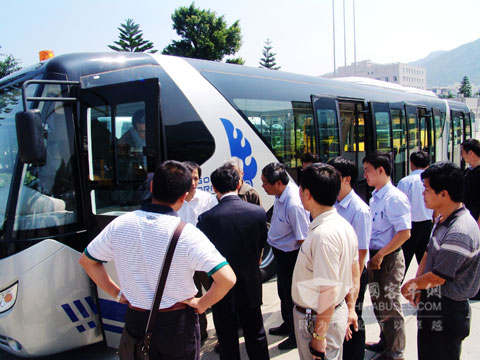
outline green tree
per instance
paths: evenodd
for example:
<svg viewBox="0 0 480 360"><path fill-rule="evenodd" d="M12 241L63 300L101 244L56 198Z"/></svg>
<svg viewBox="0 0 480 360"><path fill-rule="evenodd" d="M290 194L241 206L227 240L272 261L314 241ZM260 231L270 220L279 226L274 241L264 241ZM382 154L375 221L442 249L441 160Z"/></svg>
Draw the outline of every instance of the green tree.
<svg viewBox="0 0 480 360"><path fill-rule="evenodd" d="M227 59L226 62L227 63L242 65L246 64L245 63L245 61L242 57L238 57L238 58Z"/></svg>
<svg viewBox="0 0 480 360"><path fill-rule="evenodd" d="M213 11L196 8L194 2L188 7L180 7L172 14L173 28L182 40L173 40L172 43L164 48L163 54L177 55L186 57L219 61L223 59L225 55L233 55L241 48L241 31L238 19L228 28L223 16L219 16Z"/></svg>
<svg viewBox="0 0 480 360"><path fill-rule="evenodd" d="M19 66L20 62L20 61L16 59L13 55L1 54L0 52L0 56L5 56L5 59L1 60L0 61L0 78L2 78L21 69L23 67ZM1 45L0 48L1 50Z"/></svg>
<svg viewBox="0 0 480 360"><path fill-rule="evenodd" d="M461 85L458 91L459 93L464 95L464 97L472 97L472 87L470 83L469 78L466 76L464 76L462 80Z"/></svg>
<svg viewBox="0 0 480 360"><path fill-rule="evenodd" d="M122 23L119 28L117 28L120 32L118 41L114 41L114 45L115 44L119 46L112 45L108 45L109 48L115 51L134 52L144 52L155 53L159 50L153 50L154 44L147 40L143 39L143 33L140 29L139 24L137 24L131 19L127 19L126 23Z"/></svg>
<svg viewBox="0 0 480 360"><path fill-rule="evenodd" d="M276 65L275 56L278 54L271 52L272 48L270 39L265 40L265 45L262 52L263 56L259 62L260 66L261 67L273 70L278 70L282 67Z"/></svg>

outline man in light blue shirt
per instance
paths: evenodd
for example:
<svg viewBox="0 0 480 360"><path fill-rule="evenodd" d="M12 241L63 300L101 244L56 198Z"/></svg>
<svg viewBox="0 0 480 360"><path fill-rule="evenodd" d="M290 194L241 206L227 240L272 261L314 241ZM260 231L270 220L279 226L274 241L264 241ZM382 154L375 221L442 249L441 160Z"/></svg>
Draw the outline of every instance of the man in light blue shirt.
<svg viewBox="0 0 480 360"><path fill-rule="evenodd" d="M414 254L418 264L420 264L428 244L432 225L433 210L426 208L423 198L424 187L421 175L425 169L429 166L430 160L430 155L424 151L420 150L413 152L410 156L411 174L401 179L397 186L397 188L407 195L411 206L411 216L412 224L411 237L402 246L405 259L405 274L407 271Z"/></svg>
<svg viewBox="0 0 480 360"><path fill-rule="evenodd" d="M351 224L355 231L357 236L358 242L360 281L360 286L358 296L356 300L347 298L347 302L349 313L349 324L350 328L348 336L343 345L343 360L364 359L365 329L362 317L363 303L366 286L368 282L368 275L365 267L365 263L368 255L369 244L371 235L372 219L368 205L357 195L353 189L352 185L356 184L358 176L358 170L355 163L341 156L328 161L341 175L341 186L335 207L338 213ZM357 318L357 322L355 324L355 318Z"/></svg>
<svg viewBox="0 0 480 360"><path fill-rule="evenodd" d="M298 186L290 181L284 165L280 163L271 163L263 168L261 177L264 190L270 195L275 195L275 201L267 241L271 245L277 264L277 289L281 304L281 311L283 322L279 327L269 329L270 335L290 335L287 339L279 344L279 349L284 350L296 348L296 342L293 323L293 304L291 293L293 272L300 246L306 237L309 224L309 214L304 208L300 199Z"/></svg>
<svg viewBox="0 0 480 360"><path fill-rule="evenodd" d="M411 220L410 206L407 196L391 184L392 160L390 154L377 152L366 156L363 160L364 170L364 175L368 185L375 188L370 199L370 208L372 216L372 234L370 244L370 260L367 265L369 284L369 290L375 314L381 328L381 334L379 343L373 344L366 344L366 348L370 350L380 352L374 359L378 360L389 359L403 359L403 354L405 347L405 335L404 320L400 300L400 287L404 277L405 265L403 253L401 249L402 244L410 238Z"/></svg>

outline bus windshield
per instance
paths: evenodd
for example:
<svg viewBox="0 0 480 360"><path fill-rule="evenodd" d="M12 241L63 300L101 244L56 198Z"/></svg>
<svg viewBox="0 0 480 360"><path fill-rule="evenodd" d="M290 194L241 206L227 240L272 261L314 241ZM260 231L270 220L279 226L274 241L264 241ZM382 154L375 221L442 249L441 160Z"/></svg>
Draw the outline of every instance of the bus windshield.
<svg viewBox="0 0 480 360"><path fill-rule="evenodd" d="M17 139L15 127L15 114L19 111L23 110L22 105L21 90L21 86L11 86L0 91L0 230L3 230L5 219L6 209L9 190L12 179L14 166L17 155Z"/></svg>

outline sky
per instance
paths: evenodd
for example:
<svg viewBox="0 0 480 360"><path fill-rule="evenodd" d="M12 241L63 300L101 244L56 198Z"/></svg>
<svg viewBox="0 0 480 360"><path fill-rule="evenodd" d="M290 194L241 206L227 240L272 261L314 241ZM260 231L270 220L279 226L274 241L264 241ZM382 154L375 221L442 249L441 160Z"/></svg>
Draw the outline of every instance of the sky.
<svg viewBox="0 0 480 360"><path fill-rule="evenodd" d="M480 28L478 18L480 11L480 0L256 0L196 0L195 5L200 8L215 11L217 15L223 15L228 25L239 19L242 35L242 48L234 57L240 56L246 60L246 65L257 67L267 38L271 40L277 64L284 71L312 75L319 75L334 71L334 43L336 67L352 64L354 60L354 33L356 41L356 61L371 60L378 63L410 62L423 58L436 50L450 50L480 38ZM139 25L145 39L152 41L159 52L173 40L179 39L172 27L171 15L177 7L190 5L192 0L80 0L2 0L0 17L0 53L13 55L24 67L36 63L39 50L53 50L56 55L75 52L95 52L112 51L107 47L118 39L119 32L117 28L129 18ZM355 21L352 13L355 5ZM334 5L335 21L332 14Z"/></svg>

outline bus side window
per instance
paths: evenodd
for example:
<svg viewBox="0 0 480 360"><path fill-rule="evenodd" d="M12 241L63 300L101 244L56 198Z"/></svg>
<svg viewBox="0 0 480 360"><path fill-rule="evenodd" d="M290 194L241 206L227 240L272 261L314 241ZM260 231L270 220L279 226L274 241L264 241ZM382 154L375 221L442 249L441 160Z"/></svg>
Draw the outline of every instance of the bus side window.
<svg viewBox="0 0 480 360"><path fill-rule="evenodd" d="M377 151L387 152L391 152L391 126L389 112L379 110L374 112L376 128L376 134L377 140L376 147Z"/></svg>
<svg viewBox="0 0 480 360"><path fill-rule="evenodd" d="M407 133L406 126L405 115L404 110L400 109L391 109L392 122L393 138L394 167L394 183L396 184L406 175L407 163L407 159L406 146L407 148L406 133Z"/></svg>

